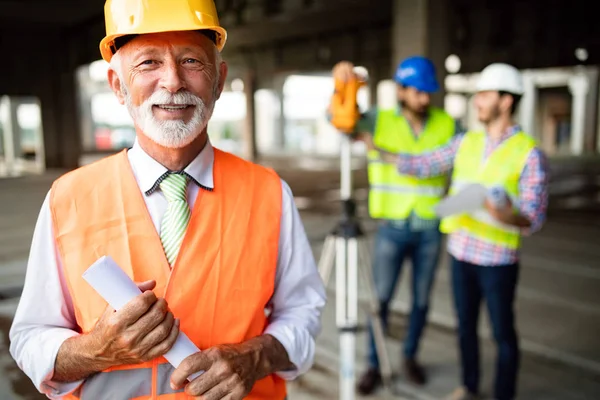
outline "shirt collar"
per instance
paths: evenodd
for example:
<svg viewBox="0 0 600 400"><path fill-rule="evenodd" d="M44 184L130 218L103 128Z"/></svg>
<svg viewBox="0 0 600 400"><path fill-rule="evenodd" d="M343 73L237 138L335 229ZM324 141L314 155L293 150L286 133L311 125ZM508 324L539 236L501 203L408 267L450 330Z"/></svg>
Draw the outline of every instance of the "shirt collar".
<svg viewBox="0 0 600 400"><path fill-rule="evenodd" d="M128 153L132 168L142 191L147 195L151 194L155 191L162 180L169 173L178 173L186 175L201 188L211 191L214 189L213 171L214 157L214 150L209 140L201 151L183 171L171 171L155 160L143 150L136 139L133 146Z"/></svg>
<svg viewBox="0 0 600 400"><path fill-rule="evenodd" d="M490 142L497 144L501 143L502 142L511 137L522 130L521 126L517 124L515 124L506 129L506 130L498 140L496 141L491 140L491 138L486 134Z"/></svg>

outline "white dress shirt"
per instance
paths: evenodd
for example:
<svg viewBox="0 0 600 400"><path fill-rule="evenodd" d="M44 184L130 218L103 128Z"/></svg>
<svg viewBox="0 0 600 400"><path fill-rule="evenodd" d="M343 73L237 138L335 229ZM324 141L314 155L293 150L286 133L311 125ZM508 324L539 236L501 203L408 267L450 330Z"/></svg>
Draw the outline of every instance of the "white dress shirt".
<svg viewBox="0 0 600 400"><path fill-rule="evenodd" d="M65 340L78 334L72 301L65 279L60 257L55 244L48 194L43 204L34 232L23 291L10 332L10 352L19 366L30 378L38 389L51 398L59 398L75 390L82 382L60 383L52 381L57 352ZM284 347L296 369L278 373L282 378L290 380L307 371L312 365L315 347L315 338L321 330L320 316L326 300L324 285L317 270L312 252L289 186L282 180L282 209L280 233L274 292L270 303L272 310L265 333L273 335ZM214 151L209 141L200 154L185 168L185 172L193 178L188 185L187 197L190 208L193 209L200 187L213 188L213 173ZM146 193L167 169L145 153L136 141L127 155L141 193ZM158 190L143 196L155 227L159 233L161 220L167 208L167 201L162 192Z"/></svg>

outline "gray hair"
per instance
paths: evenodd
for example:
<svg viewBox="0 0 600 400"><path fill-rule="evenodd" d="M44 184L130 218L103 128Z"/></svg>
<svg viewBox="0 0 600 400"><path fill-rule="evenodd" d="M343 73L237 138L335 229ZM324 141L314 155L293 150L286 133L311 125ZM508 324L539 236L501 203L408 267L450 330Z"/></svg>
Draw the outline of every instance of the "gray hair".
<svg viewBox="0 0 600 400"><path fill-rule="evenodd" d="M121 60L121 56L119 52L117 51L112 57L109 64L110 64L110 69L111 69L116 73L118 77L121 82L123 81L122 67Z"/></svg>

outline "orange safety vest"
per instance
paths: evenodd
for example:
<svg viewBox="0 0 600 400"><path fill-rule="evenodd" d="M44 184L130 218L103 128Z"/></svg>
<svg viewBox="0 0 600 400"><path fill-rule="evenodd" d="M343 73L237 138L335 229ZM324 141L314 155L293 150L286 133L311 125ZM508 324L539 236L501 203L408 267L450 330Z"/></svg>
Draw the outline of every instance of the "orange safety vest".
<svg viewBox="0 0 600 400"><path fill-rule="evenodd" d="M181 322L180 329L202 350L220 344L239 343L262 334L268 324L265 308L274 291L274 287L280 226L282 193L280 180L274 172L215 149L214 171L215 191L200 190L177 260L171 269L168 263L162 245L132 171L125 151L74 171L58 179L52 187L50 204L53 220L55 238L74 307L77 322L83 334L92 330L108 304L82 279L83 272L102 255L110 255L134 281L156 280L154 292L167 300L170 309ZM189 399L182 391L174 392L169 385L173 367L161 357L142 364L115 367L89 377L69 399ZM256 382L247 399L284 399L286 395L285 382L275 374Z"/></svg>

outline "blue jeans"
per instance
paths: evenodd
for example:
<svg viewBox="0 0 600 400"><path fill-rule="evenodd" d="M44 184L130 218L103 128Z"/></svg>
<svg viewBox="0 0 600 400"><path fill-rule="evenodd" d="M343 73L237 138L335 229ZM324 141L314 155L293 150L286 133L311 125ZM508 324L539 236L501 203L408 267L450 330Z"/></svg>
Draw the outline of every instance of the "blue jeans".
<svg viewBox="0 0 600 400"><path fill-rule="evenodd" d="M406 257L410 257L412 264L412 310L410 316L409 326L404 345L404 356L409 359L415 358L423 330L426 323L431 289L437 267L441 244L441 234L436 226L422 230L413 230L408 221L404 226L398 227L386 222L380 226L376 235L374 249L374 279L376 294L380 303L380 314L385 329L387 330L389 306L402 270L403 263ZM370 368L378 368L379 364L372 329L369 329L368 358Z"/></svg>
<svg viewBox="0 0 600 400"><path fill-rule="evenodd" d="M477 331L480 305L483 298L486 302L494 336L497 346L497 359L494 394L496 400L512 400L515 396L520 354L514 319L514 301L519 269L518 264L502 266L486 267L463 262L452 257L452 282L454 298L458 321L458 333L463 384L471 393L478 393L480 376L479 359L479 351Z"/></svg>

